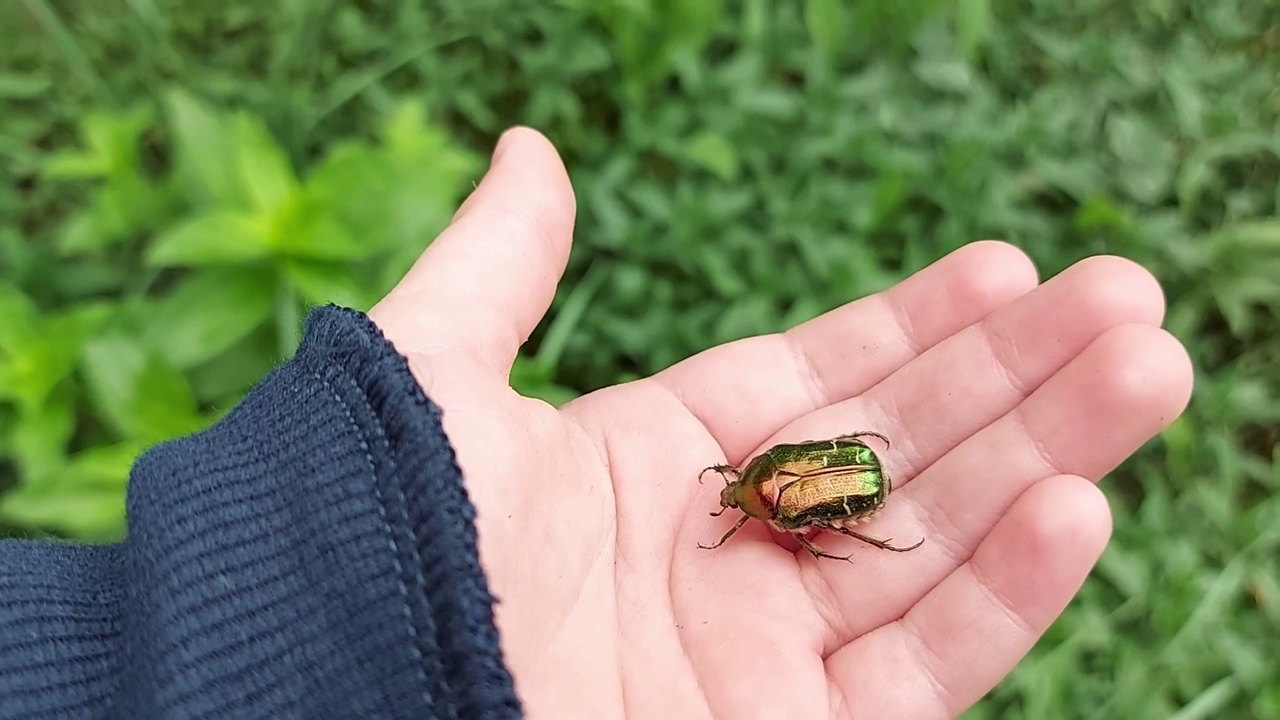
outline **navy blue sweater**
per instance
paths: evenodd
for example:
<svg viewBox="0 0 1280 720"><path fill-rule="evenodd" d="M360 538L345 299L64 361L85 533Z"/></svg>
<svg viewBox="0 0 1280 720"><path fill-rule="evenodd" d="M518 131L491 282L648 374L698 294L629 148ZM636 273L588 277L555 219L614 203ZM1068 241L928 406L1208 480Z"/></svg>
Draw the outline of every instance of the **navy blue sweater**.
<svg viewBox="0 0 1280 720"><path fill-rule="evenodd" d="M436 407L424 396L404 361L363 314L330 307L313 311L297 356L275 370L231 413L205 432L159 445L137 459L128 490L129 537L118 545L95 546L11 540L0 545L0 718L517 718L521 711L500 653L489 591L477 557L474 515Z"/></svg>

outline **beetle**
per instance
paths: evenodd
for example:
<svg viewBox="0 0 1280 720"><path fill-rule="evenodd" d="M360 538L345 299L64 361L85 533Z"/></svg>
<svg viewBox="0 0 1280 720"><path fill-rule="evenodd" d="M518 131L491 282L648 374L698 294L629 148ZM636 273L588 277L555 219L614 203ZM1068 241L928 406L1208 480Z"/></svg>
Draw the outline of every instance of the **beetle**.
<svg viewBox="0 0 1280 720"><path fill-rule="evenodd" d="M877 432L861 431L829 439L777 445L752 460L742 469L729 465L714 465L706 468L698 475L700 484L706 472L719 472L726 482L720 497L721 510L709 514L714 518L730 508L740 509L744 515L713 545L698 544L701 549L719 548L751 518L764 521L777 530L790 533L814 556L851 561L852 555L840 556L827 553L803 535L810 529L828 529L857 539L882 549L897 552L907 552L922 546L924 539L909 547L898 547L855 531L853 527L876 515L885 505L892 488L892 480L874 451L861 438L875 436L889 446L889 439Z"/></svg>

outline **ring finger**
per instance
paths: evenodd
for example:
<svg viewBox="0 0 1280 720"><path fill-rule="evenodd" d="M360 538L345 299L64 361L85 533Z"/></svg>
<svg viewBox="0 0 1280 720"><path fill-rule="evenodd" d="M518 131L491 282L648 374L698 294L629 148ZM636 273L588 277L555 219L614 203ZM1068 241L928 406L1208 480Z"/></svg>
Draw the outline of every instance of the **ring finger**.
<svg viewBox="0 0 1280 720"><path fill-rule="evenodd" d="M892 592L858 583L846 567L825 563L815 566L836 599L827 611L827 626L832 629L832 648L898 617L967 560L1020 494L1042 479L1062 474L1079 475L1095 482L1171 422L1188 403L1192 381L1190 361L1179 342L1163 330L1138 324L1111 329L1014 409L926 468L885 510L885 527L916 526L928 539L925 546L907 556L883 557L889 553L859 553L856 560L883 570ZM858 550L850 538L827 541L840 554Z"/></svg>

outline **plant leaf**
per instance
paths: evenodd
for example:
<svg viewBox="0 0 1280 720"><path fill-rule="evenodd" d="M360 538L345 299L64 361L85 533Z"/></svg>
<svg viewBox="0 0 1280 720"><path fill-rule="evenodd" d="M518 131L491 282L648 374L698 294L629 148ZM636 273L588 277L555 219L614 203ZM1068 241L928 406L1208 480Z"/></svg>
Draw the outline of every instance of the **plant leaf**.
<svg viewBox="0 0 1280 720"><path fill-rule="evenodd" d="M79 124L79 137L85 149L60 151L52 154L43 164L43 174L50 178L80 179L136 173L139 163L139 148L142 135L152 123L152 113L143 106L126 112L92 112L82 118Z"/></svg>
<svg viewBox="0 0 1280 720"><path fill-rule="evenodd" d="M1120 162L1118 178L1129 195L1140 202L1155 203L1172 186L1176 165L1174 145L1160 128L1147 118L1133 113L1118 113L1107 122L1108 139L1112 151Z"/></svg>
<svg viewBox="0 0 1280 720"><path fill-rule="evenodd" d="M61 393L48 398L41 404L21 406L11 439L11 451L21 470L24 482L42 482L60 468L65 459L66 447L74 431L75 425L74 405L69 394Z"/></svg>
<svg viewBox="0 0 1280 720"><path fill-rule="evenodd" d="M124 491L91 487L75 488L60 488L54 491L46 491L27 485L19 485L0 496L0 516L9 522L29 527L50 529L87 541L113 541L123 536L125 529L125 495Z"/></svg>
<svg viewBox="0 0 1280 720"><path fill-rule="evenodd" d="M23 99L36 98L48 92L52 84L50 77L42 74L22 74L10 72L2 72L0 76L0 98L15 99Z"/></svg>
<svg viewBox="0 0 1280 720"><path fill-rule="evenodd" d="M968 59L972 59L991 34L993 25L992 18L991 0L958 0L955 17L957 41L961 54Z"/></svg>
<svg viewBox="0 0 1280 720"><path fill-rule="evenodd" d="M378 300L356 279L348 265L325 262L290 260L285 264L285 277L306 301L317 305L331 303L361 310L366 310Z"/></svg>
<svg viewBox="0 0 1280 720"><path fill-rule="evenodd" d="M693 162L725 181L733 181L738 177L740 169L737 153L731 143L722 134L707 131L696 134L690 138L685 147L686 156Z"/></svg>
<svg viewBox="0 0 1280 720"><path fill-rule="evenodd" d="M185 370L209 360L246 337L270 317L274 309L275 282L271 272L249 269L208 268L198 271L184 279L175 290L157 300L149 313L144 333L148 345L176 368Z"/></svg>
<svg viewBox="0 0 1280 720"><path fill-rule="evenodd" d="M58 384L72 372L83 341L109 313L108 307L99 303L89 303L58 314L41 316L33 305L16 288L0 286L0 338L0 397L8 397L34 409L42 404Z"/></svg>
<svg viewBox="0 0 1280 720"><path fill-rule="evenodd" d="M7 283L0 283L0 323L0 359L6 354L12 355L22 353L25 347L39 339L38 324L39 310L26 294L17 287Z"/></svg>
<svg viewBox="0 0 1280 720"><path fill-rule="evenodd" d="M147 254L147 263L155 267L195 266L244 263L268 257L270 250L262 224L254 217L234 212L214 212L179 224L157 238Z"/></svg>
<svg viewBox="0 0 1280 720"><path fill-rule="evenodd" d="M85 151L77 150L63 150L51 154L43 164L43 173L47 178L70 179L83 179L100 177L106 175L109 170L108 159L100 155Z"/></svg>
<svg viewBox="0 0 1280 720"><path fill-rule="evenodd" d="M194 393L185 378L174 368L140 341L121 332L116 332L95 338L88 343L83 354L82 366L98 414L125 437L145 442L157 442L198 430L204 423L197 413Z"/></svg>
<svg viewBox="0 0 1280 720"><path fill-rule="evenodd" d="M57 479L57 484L61 487L92 487L124 493L132 467L136 460L147 448L147 444L136 441L126 441L118 443L96 446L77 453L70 458Z"/></svg>
<svg viewBox="0 0 1280 720"><path fill-rule="evenodd" d="M372 252L389 251L411 253L415 258L452 216L458 196L481 166L476 156L453 141L444 131L426 122L424 109L419 102L408 101L400 103L381 129L378 146L364 141L348 141L336 145L307 178L306 191L308 202L317 205Z"/></svg>
<svg viewBox="0 0 1280 720"><path fill-rule="evenodd" d="M273 215L267 237L269 245L277 255L293 258L320 260L357 260L369 257L377 252L378 248L371 243L363 242L347 231L327 207L304 196L299 195L282 207Z"/></svg>
<svg viewBox="0 0 1280 720"><path fill-rule="evenodd" d="M166 98L168 122L174 138L174 151L177 158L175 172L187 190L189 196L199 206L219 206L227 210L247 209L250 203L239 187L233 134L229 130L230 124L224 116L185 90L175 89Z"/></svg>
<svg viewBox="0 0 1280 720"><path fill-rule="evenodd" d="M284 203L298 191L299 184L286 154L259 119L242 112L235 117L235 148L237 167L237 176L249 200L258 211L269 211Z"/></svg>

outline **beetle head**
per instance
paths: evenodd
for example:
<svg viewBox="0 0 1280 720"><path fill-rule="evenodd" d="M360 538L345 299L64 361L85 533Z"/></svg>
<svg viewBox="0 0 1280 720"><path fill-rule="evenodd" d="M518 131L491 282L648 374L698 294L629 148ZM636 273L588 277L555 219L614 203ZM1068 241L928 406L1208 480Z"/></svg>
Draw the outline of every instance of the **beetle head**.
<svg viewBox="0 0 1280 720"><path fill-rule="evenodd" d="M737 486L732 483L727 483L721 492L720 501L722 507L731 508L738 508Z"/></svg>

